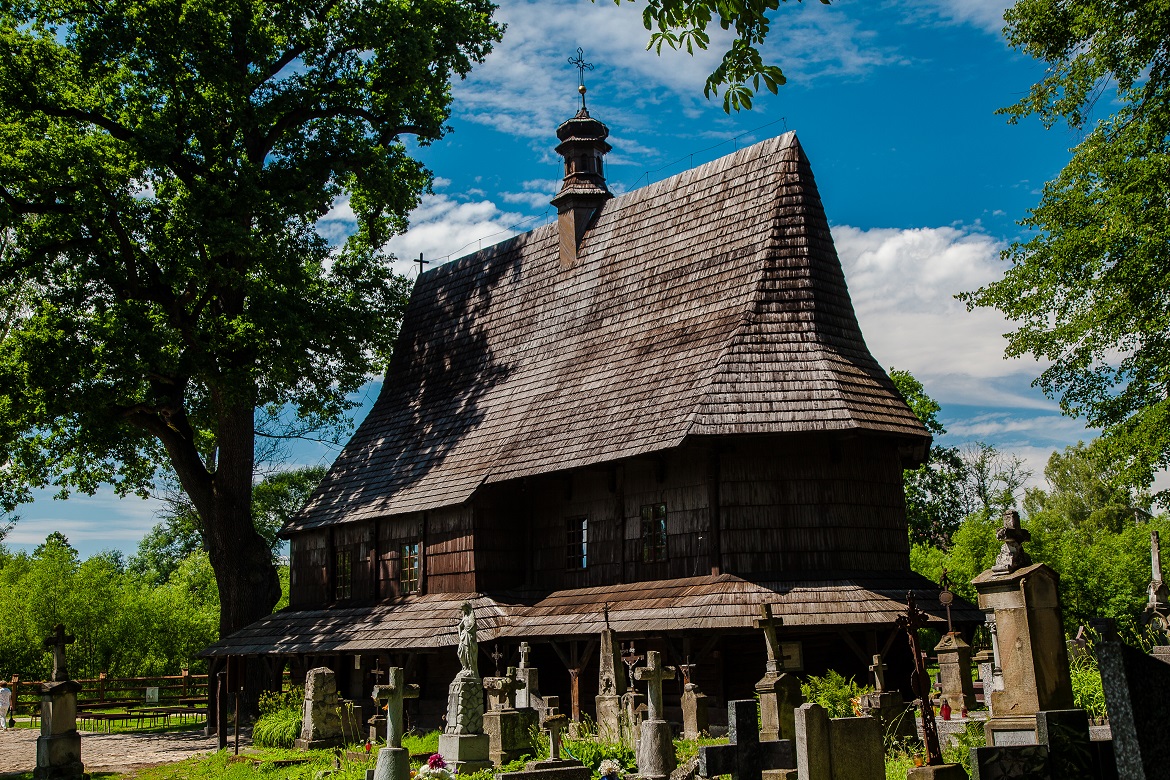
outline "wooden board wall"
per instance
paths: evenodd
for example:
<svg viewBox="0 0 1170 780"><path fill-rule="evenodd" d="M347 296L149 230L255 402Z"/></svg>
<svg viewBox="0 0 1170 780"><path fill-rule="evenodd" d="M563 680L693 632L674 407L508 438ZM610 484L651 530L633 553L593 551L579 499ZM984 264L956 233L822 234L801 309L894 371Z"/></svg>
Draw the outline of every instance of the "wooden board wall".
<svg viewBox="0 0 1170 780"><path fill-rule="evenodd" d="M304 608L321 605L328 601L328 555L330 528L302 533L293 536L290 540L290 608Z"/></svg>

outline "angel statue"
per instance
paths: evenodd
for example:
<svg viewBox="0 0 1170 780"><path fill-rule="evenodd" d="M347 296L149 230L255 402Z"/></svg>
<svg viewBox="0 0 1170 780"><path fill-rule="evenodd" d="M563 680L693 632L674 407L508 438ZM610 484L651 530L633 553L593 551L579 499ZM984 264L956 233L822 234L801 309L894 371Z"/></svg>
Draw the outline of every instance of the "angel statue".
<svg viewBox="0 0 1170 780"><path fill-rule="evenodd" d="M478 648L476 622L472 605L468 602L464 602L462 606L462 615L458 623L458 656L462 669L462 673L469 673L478 678Z"/></svg>

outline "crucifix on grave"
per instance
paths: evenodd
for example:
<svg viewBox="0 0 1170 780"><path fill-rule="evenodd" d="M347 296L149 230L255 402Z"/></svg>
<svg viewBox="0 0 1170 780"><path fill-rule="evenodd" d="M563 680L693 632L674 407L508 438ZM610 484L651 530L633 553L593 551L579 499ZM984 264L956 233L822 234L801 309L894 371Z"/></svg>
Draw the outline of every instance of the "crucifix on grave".
<svg viewBox="0 0 1170 780"><path fill-rule="evenodd" d="M951 606L954 599L954 594L950 589L950 585L947 568L943 567L940 581L940 588L939 601L941 605L945 607L947 616L948 634L954 633L951 611Z"/></svg>
<svg viewBox="0 0 1170 780"><path fill-rule="evenodd" d="M634 642L631 640L628 647L622 655L622 660L628 671L628 688L632 688L634 681L634 669L644 656L636 653Z"/></svg>
<svg viewBox="0 0 1170 780"><path fill-rule="evenodd" d="M75 635L67 635L62 624L56 624L51 635L43 640L43 646L53 654L53 666L50 681L55 682L61 682L69 679L66 657L66 646L75 642Z"/></svg>
<svg viewBox="0 0 1170 780"><path fill-rule="evenodd" d="M636 751L638 774L640 778L667 778L677 766L670 724L665 720L664 713L662 683L676 678L675 668L663 665L659 651L647 651L646 656L646 666L635 668L635 679L647 683L648 718L640 724L640 733Z"/></svg>
<svg viewBox="0 0 1170 780"><path fill-rule="evenodd" d="M647 682L648 706L648 719L652 721L664 720L663 715L663 700L662 685L663 681L676 679L675 668L668 666L664 666L661 661L661 654L657 651L648 651L647 656L647 662L646 666L635 669L635 678L639 681Z"/></svg>
<svg viewBox="0 0 1170 780"><path fill-rule="evenodd" d="M767 674L779 674L783 667L783 655L778 641L776 629L783 624L782 618L773 616L772 608L770 604L765 603L760 605L761 617L752 621L755 627L764 631L766 641L767 659Z"/></svg>
<svg viewBox="0 0 1170 780"><path fill-rule="evenodd" d="M926 753L926 765L931 766L943 764L936 724L930 695L930 678L925 666L925 654L920 651L917 636L917 629L927 626L928 616L917 608L913 593L907 592L907 613L897 618L896 625L905 630L911 650L911 654L915 661L914 684L915 692L919 697L924 746Z"/></svg>
<svg viewBox="0 0 1170 780"><path fill-rule="evenodd" d="M783 624L782 618L773 615L772 604L762 603L760 607L760 617L752 621L755 627L763 630L766 642L767 659L765 676L754 685L760 701L761 729L760 740L772 741L795 736L795 710L803 701L799 680L792 674L784 673L784 656L777 633L777 628Z"/></svg>
<svg viewBox="0 0 1170 780"><path fill-rule="evenodd" d="M729 744L704 746L699 748L699 764L697 774L702 777L729 775L735 780L760 780L765 770L796 769L793 741L787 740L761 742L757 730L757 715L756 702L752 700L739 700L728 702L728 732Z"/></svg>
<svg viewBox="0 0 1170 780"><path fill-rule="evenodd" d="M372 697L386 713L387 723L387 747L400 748L403 731L403 705L404 699L418 698L421 690L417 684L405 684L405 669L398 667L391 667L387 672L387 683L374 686Z"/></svg>
<svg viewBox="0 0 1170 780"><path fill-rule="evenodd" d="M495 666L495 676L499 677L501 673L500 670L500 661L504 656L504 654L500 652L498 643L493 644L493 651L490 655L494 662Z"/></svg>

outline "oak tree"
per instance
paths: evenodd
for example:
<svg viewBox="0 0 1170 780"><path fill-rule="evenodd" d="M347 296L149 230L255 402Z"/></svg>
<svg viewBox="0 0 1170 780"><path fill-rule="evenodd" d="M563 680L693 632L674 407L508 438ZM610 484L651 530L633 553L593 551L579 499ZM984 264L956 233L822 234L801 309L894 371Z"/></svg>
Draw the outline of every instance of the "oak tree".
<svg viewBox="0 0 1170 780"><path fill-rule="evenodd" d="M274 408L305 429L335 420L349 408L345 396L385 366L407 288L379 247L400 230L432 179L405 142L426 143L442 137L450 103L450 81L481 61L501 34L489 0L322 0L120 0L84 4L66 0L22 0L0 4L0 294L5 314L0 335L0 494L8 509L39 486L90 492L107 483L123 494L148 492L160 469L172 470L198 514L221 600L220 631L223 636L269 613L281 594L269 547L252 522L256 427ZM333 246L317 230L319 220L333 207L351 208L358 228L342 244Z"/></svg>

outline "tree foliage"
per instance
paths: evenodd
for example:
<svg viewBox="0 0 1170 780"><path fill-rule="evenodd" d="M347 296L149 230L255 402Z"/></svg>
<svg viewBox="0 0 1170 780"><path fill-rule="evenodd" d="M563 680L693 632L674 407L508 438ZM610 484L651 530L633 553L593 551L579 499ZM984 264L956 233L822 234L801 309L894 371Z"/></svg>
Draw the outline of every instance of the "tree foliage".
<svg viewBox="0 0 1170 780"><path fill-rule="evenodd" d="M108 482L120 493L148 492L160 466L173 471L197 514L222 598L221 628L227 633L267 613L280 596L267 542L253 528L251 514L257 420L286 414L307 430L336 419L349 407L345 396L382 368L391 350L406 288L379 247L406 224L406 215L429 187L430 175L409 153L404 136L426 143L442 136L450 102L450 80L482 60L500 34L489 0L375 0L365 3L232 0L74 3L58 0L0 4L0 293L6 304L0 347L0 504L9 509L37 486L89 492ZM334 248L315 230L318 220L339 202L352 208L358 229L343 245Z"/></svg>
<svg viewBox="0 0 1170 780"><path fill-rule="evenodd" d="M1104 429L1114 453L1132 480L1149 486L1154 470L1170 465L1170 243L1170 14L1162 0L1021 0L1006 13L1008 42L1047 64L1045 75L1021 101L1005 110L1012 122L1033 114L1049 127L1060 120L1089 131L1057 178L1045 186L1039 204L1022 223L1032 233L1009 248L1003 256L1012 263L1003 279L964 296L969 306L996 307L1018 326L1008 336L1007 355L1029 354L1050 363L1035 382L1050 396L1059 397L1063 411ZM1099 101L1114 90L1116 111L1094 123Z"/></svg>
<svg viewBox="0 0 1170 780"><path fill-rule="evenodd" d="M647 47L660 54L664 44L672 49L684 49L692 55L696 49L705 51L711 43L709 31L715 23L723 30L733 30L735 37L716 69L707 77L703 94L709 98L724 90L724 111L751 109L753 96L763 87L775 94L786 78L779 66L765 63L759 49L772 27L768 13L778 10L781 0L743 0L731 3L711 0L647 0L643 13L643 24L651 34ZM832 0L819 0L828 6ZM614 0L619 6L623 0Z"/></svg>
<svg viewBox="0 0 1170 780"><path fill-rule="evenodd" d="M11 553L0 546L0 679L16 674L27 680L46 679L52 666L41 642L59 622L78 638L69 651L70 671L75 677L90 678L103 671L116 676L145 676L178 673L182 665L198 671L202 663L196 654L218 638L219 603L215 581L206 553L196 553L183 560L165 583L151 583L124 570L118 553L101 553L82 561L65 536L54 532L32 553Z"/></svg>

